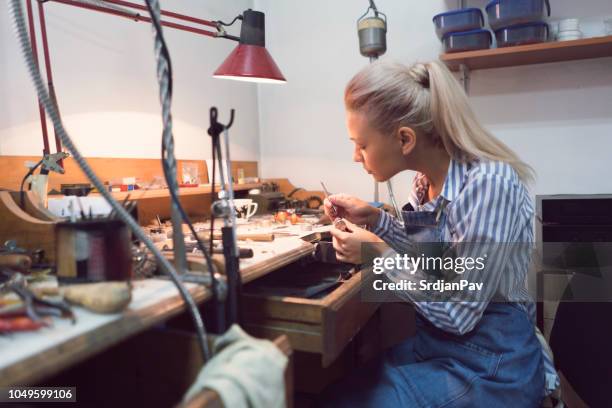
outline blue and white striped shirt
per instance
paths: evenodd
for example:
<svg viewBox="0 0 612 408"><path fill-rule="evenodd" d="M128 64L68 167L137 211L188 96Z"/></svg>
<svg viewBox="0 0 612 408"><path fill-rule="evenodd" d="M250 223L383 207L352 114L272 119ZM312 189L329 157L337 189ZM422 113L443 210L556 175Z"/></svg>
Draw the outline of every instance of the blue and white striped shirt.
<svg viewBox="0 0 612 408"><path fill-rule="evenodd" d="M515 171L508 163L481 160L466 163L451 159L447 175L440 195L427 203L428 182L424 174L416 173L409 201L416 211L433 211L444 203L445 221L442 230L442 242L454 243L533 243L533 224L534 211L531 197ZM487 266L484 276L485 288L490 288L483 301L467 301L441 302L412 300L409 291L405 294L414 304L419 313L434 325L445 331L460 335L471 331L479 321L492 297L502 295L508 301L517 302L535 323L535 308L526 287L526 280L530 262L530 254L526 251L510 251L506 257L500 257L499 261ZM413 242L401 223L386 212L382 212L377 225L371 230L398 253L407 253ZM546 376L546 395L558 385L559 380L550 357L543 351Z"/></svg>

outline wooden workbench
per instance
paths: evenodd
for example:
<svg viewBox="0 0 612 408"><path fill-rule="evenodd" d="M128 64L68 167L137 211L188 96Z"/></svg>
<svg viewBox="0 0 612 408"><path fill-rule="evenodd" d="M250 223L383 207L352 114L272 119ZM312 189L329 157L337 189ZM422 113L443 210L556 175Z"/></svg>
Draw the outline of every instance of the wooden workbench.
<svg viewBox="0 0 612 408"><path fill-rule="evenodd" d="M177 290L170 281L161 279L134 281L133 299L126 311L120 314L106 315L95 314L78 307L73 308L78 322L73 325L66 319L55 319L53 327L45 328L35 332L0 336L0 386L32 384L86 359L185 310L185 305ZM274 243L252 243L255 254L254 258L241 261L241 273L245 283L253 280L312 252L312 244L303 241L297 236L277 238ZM198 304L210 299L211 293L202 286L187 283L188 289Z"/></svg>

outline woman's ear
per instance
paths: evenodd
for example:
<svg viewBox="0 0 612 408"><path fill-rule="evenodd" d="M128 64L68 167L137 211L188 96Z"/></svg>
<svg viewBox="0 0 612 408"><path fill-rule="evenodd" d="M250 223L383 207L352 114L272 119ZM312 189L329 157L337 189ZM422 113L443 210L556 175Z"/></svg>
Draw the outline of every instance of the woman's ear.
<svg viewBox="0 0 612 408"><path fill-rule="evenodd" d="M416 145L416 134L412 128L403 126L405 127L399 127L397 135L399 143L400 143L401 149L403 155L407 155L412 152Z"/></svg>

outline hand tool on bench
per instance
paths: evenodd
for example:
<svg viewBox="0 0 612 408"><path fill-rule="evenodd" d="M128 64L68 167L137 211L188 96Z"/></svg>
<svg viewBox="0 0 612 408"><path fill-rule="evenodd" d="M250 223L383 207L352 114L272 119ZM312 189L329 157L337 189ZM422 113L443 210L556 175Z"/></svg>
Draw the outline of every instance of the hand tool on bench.
<svg viewBox="0 0 612 408"><path fill-rule="evenodd" d="M22 314L26 314L33 321L37 322L42 320L44 316L68 317L74 324L75 318L70 306L61 300L47 300L37 295L29 289L25 278L21 273L4 270L4 276L10 276L9 280L2 285L1 290L14 292L20 298L23 303L23 309L19 310ZM11 309L11 314L15 315L18 311Z"/></svg>

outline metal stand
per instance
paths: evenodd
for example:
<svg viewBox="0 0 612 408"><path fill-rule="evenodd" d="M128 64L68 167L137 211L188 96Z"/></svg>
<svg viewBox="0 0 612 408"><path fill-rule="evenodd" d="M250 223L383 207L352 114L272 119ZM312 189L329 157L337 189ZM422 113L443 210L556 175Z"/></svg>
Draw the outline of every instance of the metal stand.
<svg viewBox="0 0 612 408"><path fill-rule="evenodd" d="M231 110L230 122L225 126L217 121L218 112L216 107L211 107L210 112L210 126L207 133L212 137L213 155L217 157L217 162L220 175L220 182L221 188L218 194L219 199L212 204L212 217L222 218L224 222L222 229L222 242L225 261L225 271L227 282L227 295L225 305L225 322L219 322L219 331L223 332L234 323L241 324L241 310L240 306L241 282L239 267L239 254L236 237L236 215L233 202L234 195L232 181L228 130L233 124L235 110ZM222 132L224 134L225 154L225 161L223 159L220 136Z"/></svg>
<svg viewBox="0 0 612 408"><path fill-rule="evenodd" d="M470 74L470 69L464 64L460 64L460 81L463 87L466 94L467 95L469 94Z"/></svg>

